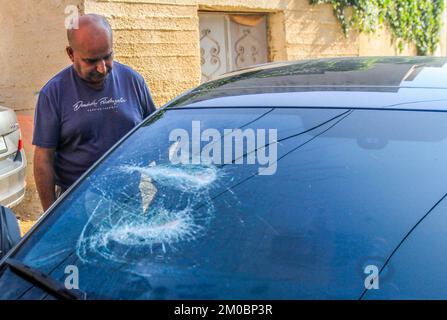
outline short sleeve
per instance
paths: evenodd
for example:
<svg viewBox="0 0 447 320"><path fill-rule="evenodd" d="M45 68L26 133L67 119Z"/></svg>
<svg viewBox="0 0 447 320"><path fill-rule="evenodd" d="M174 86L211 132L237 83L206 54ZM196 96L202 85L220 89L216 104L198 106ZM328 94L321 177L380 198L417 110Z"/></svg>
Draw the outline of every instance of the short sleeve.
<svg viewBox="0 0 447 320"><path fill-rule="evenodd" d="M142 102L141 100L143 111L143 119L147 117L156 110L156 108L151 95L148 87L144 80L145 79L141 79L141 86L140 84L141 91L140 95L141 93Z"/></svg>
<svg viewBox="0 0 447 320"><path fill-rule="evenodd" d="M58 110L57 106L57 102L51 99L44 93L40 92L37 103L35 111L34 124L33 139L32 144L40 147L49 148L56 148L59 142L60 128L60 119Z"/></svg>

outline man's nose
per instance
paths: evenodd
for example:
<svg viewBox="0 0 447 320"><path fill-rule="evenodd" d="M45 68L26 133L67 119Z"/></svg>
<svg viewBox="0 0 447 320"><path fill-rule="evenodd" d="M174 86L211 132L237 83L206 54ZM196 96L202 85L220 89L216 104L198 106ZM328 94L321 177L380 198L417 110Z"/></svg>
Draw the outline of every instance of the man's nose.
<svg viewBox="0 0 447 320"><path fill-rule="evenodd" d="M101 74L106 74L107 68L106 69L106 64L104 60L100 60L98 64L97 65L97 72Z"/></svg>

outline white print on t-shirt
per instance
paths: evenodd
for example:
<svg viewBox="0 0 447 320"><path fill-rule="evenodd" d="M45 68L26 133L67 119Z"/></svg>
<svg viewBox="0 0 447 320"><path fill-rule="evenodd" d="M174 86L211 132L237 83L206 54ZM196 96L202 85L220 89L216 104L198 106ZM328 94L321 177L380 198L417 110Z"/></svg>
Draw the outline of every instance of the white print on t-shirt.
<svg viewBox="0 0 447 320"><path fill-rule="evenodd" d="M94 101L87 102L81 101L83 100L76 102L73 106L73 111L77 111L83 108L87 108L87 111L97 111L104 110L113 109L117 108L119 104L127 102L126 98L120 97L119 99L115 99L107 97L103 97L103 98L92 100Z"/></svg>

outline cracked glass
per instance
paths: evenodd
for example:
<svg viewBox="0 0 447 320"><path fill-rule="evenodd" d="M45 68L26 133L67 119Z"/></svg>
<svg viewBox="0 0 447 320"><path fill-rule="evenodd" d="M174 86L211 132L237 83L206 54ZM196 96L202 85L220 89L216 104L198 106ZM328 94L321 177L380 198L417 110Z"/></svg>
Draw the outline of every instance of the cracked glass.
<svg viewBox="0 0 447 320"><path fill-rule="evenodd" d="M373 260L378 264L382 263L405 233L445 191L441 182L447 178L447 145L445 130L447 114L435 112L426 112L276 108L236 109L224 108L220 109L176 109L159 112L148 120L109 154L53 209L13 257L64 282L66 265L75 265L79 270L79 286L90 299L231 299L320 298L357 298L363 291L363 265ZM174 164L168 159L174 144L168 137L173 128L180 128L192 135L191 123L199 120L202 130L215 129L223 133L225 129L277 129L277 140L259 145L255 149L268 148L270 143L277 146L276 172L271 175L259 175L260 164L238 164L234 156L232 163L210 164ZM22 287L10 289L22 296L29 296L35 288L21 283ZM244 158L257 150L246 148ZM0 284L8 279L1 277Z"/></svg>

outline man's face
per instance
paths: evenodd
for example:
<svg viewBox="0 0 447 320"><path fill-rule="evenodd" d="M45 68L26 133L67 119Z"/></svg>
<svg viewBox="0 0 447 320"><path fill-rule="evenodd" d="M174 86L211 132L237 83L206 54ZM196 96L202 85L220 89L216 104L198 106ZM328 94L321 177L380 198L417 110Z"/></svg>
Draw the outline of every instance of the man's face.
<svg viewBox="0 0 447 320"><path fill-rule="evenodd" d="M97 37L86 37L83 39L77 40L75 48L67 47L67 52L73 63L73 66L79 77L94 87L101 87L108 73L112 70L113 64L113 59L112 42L109 37Z"/></svg>

